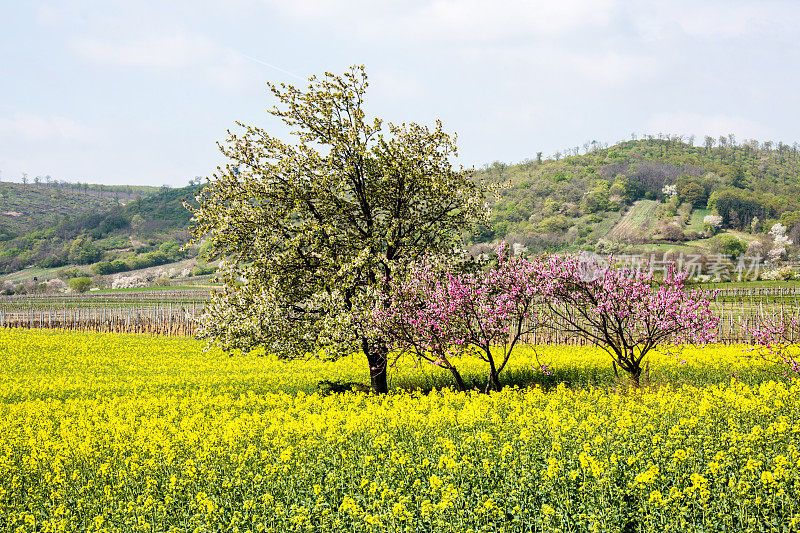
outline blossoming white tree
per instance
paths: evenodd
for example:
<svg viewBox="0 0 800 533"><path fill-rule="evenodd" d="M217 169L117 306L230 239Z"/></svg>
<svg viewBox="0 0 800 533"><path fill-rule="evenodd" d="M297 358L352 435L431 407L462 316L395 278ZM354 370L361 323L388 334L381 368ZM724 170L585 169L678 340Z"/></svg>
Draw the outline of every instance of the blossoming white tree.
<svg viewBox="0 0 800 533"><path fill-rule="evenodd" d="M773 246L768 253L769 260L772 262L778 262L787 257L787 251L786 247L793 244L786 234L787 228L780 223L776 223L771 228L769 234L773 236Z"/></svg>
<svg viewBox="0 0 800 533"><path fill-rule="evenodd" d="M306 91L290 85L269 85L279 104L268 112L292 130L293 145L279 139L260 127L241 125L243 133L231 133L221 149L229 161L199 194L193 231L196 242L207 235L212 243L211 257L229 259L218 272L224 287L215 291L201 318L200 335L226 348L248 350L260 344L281 357L295 357L316 354L332 357L362 350L369 364L372 387L376 392L386 392L387 351L385 341L353 319L364 301L382 280L391 279L397 266L421 258L425 253L450 251L460 232L483 213L484 188L473 179L469 171L452 167L451 158L456 155L455 140L437 123L433 130L413 123L387 127L378 119L368 119L363 107L367 81L364 67L353 67L341 76L328 73L320 78L312 77Z"/></svg>
<svg viewBox="0 0 800 533"><path fill-rule="evenodd" d="M711 214L705 216L703 220L703 226L705 231L712 235L716 233L721 228L723 220L720 215L715 215Z"/></svg>

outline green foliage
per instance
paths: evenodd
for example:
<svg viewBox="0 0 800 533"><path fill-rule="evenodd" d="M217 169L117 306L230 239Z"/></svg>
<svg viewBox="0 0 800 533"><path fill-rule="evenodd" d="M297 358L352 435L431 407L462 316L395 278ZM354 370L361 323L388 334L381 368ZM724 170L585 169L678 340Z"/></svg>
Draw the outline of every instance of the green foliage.
<svg viewBox="0 0 800 533"><path fill-rule="evenodd" d="M83 276L84 277L77 277L70 279L68 283L71 290L75 292L82 293L88 291L92 284L91 279L87 277Z"/></svg>
<svg viewBox="0 0 800 533"><path fill-rule="evenodd" d="M716 210L723 219L723 226L740 229L749 227L751 220L756 217L763 218L775 215L775 211L766 199L755 193L736 189L725 189L713 192L708 202L708 208Z"/></svg>
<svg viewBox="0 0 800 533"><path fill-rule="evenodd" d="M0 242L10 240L17 236L16 233L12 232L10 229L2 226L0 226Z"/></svg>
<svg viewBox="0 0 800 533"><path fill-rule="evenodd" d="M0 226L6 227L9 234L20 235L57 224L65 217L71 218L89 213L104 212L118 205L115 196L96 193L85 193L68 187L40 184L24 184L5 182L0 182L0 201L2 205L0 212Z"/></svg>
<svg viewBox="0 0 800 533"><path fill-rule="evenodd" d="M198 265L191 272L192 276L200 276L212 274L217 271L217 267L213 266L205 265Z"/></svg>
<svg viewBox="0 0 800 533"><path fill-rule="evenodd" d="M472 239L477 242L505 239L519 241L536 250L564 249L577 244L575 234L566 232L542 234L539 225L544 219L559 214L566 216L580 232L582 241L591 244L608 235L607 221L619 216L612 212L619 209L632 210L629 206L643 199L666 202L662 190L665 185L676 185L679 202L652 215L655 219L634 236L626 237L638 245L656 241L658 227L671 222L681 225L692 224L691 231L699 232L706 212L699 215L678 213L680 202L688 202L696 209L704 207L707 203L724 217L724 228L749 229L753 219L778 219L783 212L800 210L800 154L797 149L784 147L782 151L749 142L738 145L728 142L722 147L696 147L676 139L648 139L623 142L609 149L594 149L584 154L505 166L502 171L503 179L511 182L511 187L501 191L501 198L493 207L493 232L480 231ZM498 180L499 174L488 167L480 174L488 180ZM601 179L610 184L607 197ZM679 214L682 220L670 220ZM628 235L627 231L614 232Z"/></svg>
<svg viewBox="0 0 800 533"><path fill-rule="evenodd" d="M125 270L133 270L162 265L171 262L172 259L166 253L159 251L149 252L141 254L127 260L126 264L128 268Z"/></svg>
<svg viewBox="0 0 800 533"><path fill-rule="evenodd" d="M746 251L747 247L746 243L740 239L730 234L719 234L712 238L709 244L709 249L716 253L729 256L734 259Z"/></svg>
<svg viewBox="0 0 800 533"><path fill-rule="evenodd" d="M89 264L97 262L111 262L124 259L127 265L123 268L118 262L116 267L110 269L105 264L97 268L109 273L117 272L161 264L186 258L193 252L182 248L188 239L188 230L191 214L183 205L183 199L191 196L200 189L197 185L181 189L157 188L158 193L146 198L141 198L123 206L115 203L109 209L98 212L79 212L76 216L60 218L56 224L31 231L20 236L15 236L4 243L0 238L0 272L11 272L33 264L43 268L50 268L71 264ZM154 251L153 247L165 255L154 258L124 258L132 253ZM152 249L135 249L132 240L152 242Z"/></svg>
<svg viewBox="0 0 800 533"><path fill-rule="evenodd" d="M118 260L112 261L101 261L92 265L92 270L95 274L102 275L107 275L122 272L130 269L129 264L124 261Z"/></svg>
<svg viewBox="0 0 800 533"><path fill-rule="evenodd" d="M84 265L92 263L98 260L102 255L101 251L94 246L89 238L84 236L81 236L72 241L69 247L67 257L69 262L80 265Z"/></svg>
<svg viewBox="0 0 800 533"><path fill-rule="evenodd" d="M199 207L193 209L195 243L207 237L213 244L212 255L227 258L219 273L225 288L215 292L202 317L200 334L227 349L250 349L261 344L283 357L303 356L323 350L326 357L334 357L360 349L367 355L374 390L385 393L387 357L385 343L360 329L357 317L360 303L383 280L392 276L397 268L428 253L451 251L462 231L481 214L484 189L473 180L469 171L453 169L450 160L456 153L455 143L438 121L433 129L414 124L384 126L380 119L368 119L362 107L368 82L363 68L354 67L340 76L328 73L322 78L312 78L305 92L293 86L269 86L279 103L268 112L292 128L294 144L285 143L261 128L239 124L243 133L230 133L221 150L230 161L198 195ZM502 174L502 166L492 170Z"/></svg>
<svg viewBox="0 0 800 533"><path fill-rule="evenodd" d="M557 233L565 231L572 225L572 221L564 215L554 215L543 220L539 224L537 228L541 233Z"/></svg>
<svg viewBox="0 0 800 533"><path fill-rule="evenodd" d="M583 204L583 211L586 213L595 213L605 211L609 208L609 183L605 180L599 180L594 186L584 199Z"/></svg>
<svg viewBox="0 0 800 533"><path fill-rule="evenodd" d="M696 181L690 181L679 185L678 189L678 193L681 200L689 203L694 207L701 207L706 205L707 199L707 194L705 188Z"/></svg>
<svg viewBox="0 0 800 533"><path fill-rule="evenodd" d="M63 254L55 254L53 255L47 255L37 262L37 266L41 268L54 268L66 265L68 264L68 259L67 255Z"/></svg>
<svg viewBox="0 0 800 533"><path fill-rule="evenodd" d="M796 225L800 223L800 210L795 211L787 211L781 214L780 219L780 223L787 227L787 228L791 228Z"/></svg>
<svg viewBox="0 0 800 533"><path fill-rule="evenodd" d="M626 203L631 203L643 196L643 188L641 182L630 179L624 174L618 174L615 178L609 194L621 196Z"/></svg>
<svg viewBox="0 0 800 533"><path fill-rule="evenodd" d="M56 274L59 279L67 280L85 275L80 269L72 267L74 268L67 268L59 269Z"/></svg>

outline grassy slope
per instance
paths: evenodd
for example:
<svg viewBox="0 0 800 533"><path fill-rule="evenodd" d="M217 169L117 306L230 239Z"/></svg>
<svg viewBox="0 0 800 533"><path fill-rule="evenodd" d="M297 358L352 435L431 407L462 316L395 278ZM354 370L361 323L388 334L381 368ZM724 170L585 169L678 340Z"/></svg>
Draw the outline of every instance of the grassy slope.
<svg viewBox="0 0 800 533"><path fill-rule="evenodd" d="M121 259L126 260L143 253L156 252L163 243L173 242L179 244L186 243L191 214L182 204L184 198L191 199L197 186L177 189L156 189L158 193L148 197L140 198L120 206L113 198L110 206L103 204L101 208L79 212L70 217L62 217L55 223L28 231L11 239L0 240L0 267L8 274L18 271L23 271L22 278L32 278L31 267L48 267L47 259L52 257L63 258L55 266L59 268L75 264L70 258L69 249L76 240L83 240L93 248L100 250L100 257L94 261ZM38 207L31 212L46 209L48 204L43 202L44 207ZM89 194L86 200L100 197ZM174 261L184 257L176 256L169 259ZM9 184L18 188L24 186L16 184Z"/></svg>
<svg viewBox="0 0 800 533"><path fill-rule="evenodd" d="M117 198L112 195L105 195L95 192L84 193L76 190L41 185L10 183L0 183L0 226L17 235L55 224L65 217L74 217L89 213L105 211L117 206Z"/></svg>
<svg viewBox="0 0 800 533"><path fill-rule="evenodd" d="M617 225L606 235L606 239L619 241L645 239L649 234L659 202L652 200L639 200L631 206Z"/></svg>
<svg viewBox="0 0 800 533"><path fill-rule="evenodd" d="M703 221L706 215L712 214L712 210L706 209L694 209L692 212L691 218L687 227L688 230L693 230L699 232L703 231Z"/></svg>
<svg viewBox="0 0 800 533"><path fill-rule="evenodd" d="M150 273L162 271L167 272L172 269L179 271L187 268L191 270L199 264L197 258L190 258L171 262L160 265L144 268L125 271L121 273L102 276L95 276L87 266L73 265L51 268L30 267L7 274L0 274L0 283L7 281L16 283L30 281L35 278L40 282L58 278L60 273L64 270L75 268L86 275L94 278L99 281L108 283L118 275L129 276L136 276L145 277ZM181 279L177 279L174 283L179 283Z"/></svg>
<svg viewBox="0 0 800 533"><path fill-rule="evenodd" d="M601 239L623 241L643 234L646 246L634 245L643 250L674 248L689 250L706 250L706 240L670 244L646 239L660 226L656 216L678 223L684 231L702 231L702 218L712 211L703 208L688 212L682 206L675 217L665 209L662 186L682 178L700 179L710 184L710 190L733 187L736 180L742 191L767 197L774 206L769 216L777 218L782 210L800 210L800 156L792 150L767 150L744 146L708 149L674 141L651 139L624 142L612 147L542 162L529 161L516 165L492 165L479 172L477 176L488 181L511 182L511 187L501 191L501 199L493 208L493 229L487 229L472 237L473 242L491 242L503 238L528 245L532 250L591 249ZM79 190L41 185L0 183L0 212L21 212L20 217L0 214L0 267L7 272L32 265L46 265L42 258L65 253L72 239L87 234L94 245L102 250L104 259L125 259L134 254L157 250L160 244L169 240L184 241L190 214L181 206L181 197L192 197L188 189L129 189L134 193L159 193L118 207L115 196L128 194L125 187ZM646 195L643 190L625 200L617 196L613 186L624 176L649 188ZM605 183L610 204L607 209L587 209L587 198ZM29 235L33 224L41 224L40 233L14 242L7 240L19 231ZM113 216L111 230L101 228L102 217L86 217L99 212ZM626 244L620 251L635 253L636 249ZM767 224L775 221L759 215L761 222ZM138 215L135 229L130 223ZM69 223L59 222L66 216Z"/></svg>

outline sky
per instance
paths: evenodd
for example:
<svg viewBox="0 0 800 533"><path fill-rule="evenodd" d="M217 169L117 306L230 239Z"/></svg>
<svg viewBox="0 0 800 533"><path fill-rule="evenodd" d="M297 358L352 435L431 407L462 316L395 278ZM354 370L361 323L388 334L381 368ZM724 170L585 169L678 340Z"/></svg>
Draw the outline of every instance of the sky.
<svg viewBox="0 0 800 533"><path fill-rule="evenodd" d="M209 176L225 161L217 146L236 121L260 126L286 140L288 132L265 111L274 104L265 82L305 85L308 76L364 64L369 78L366 112L392 122L414 122L431 125L439 118L447 131L458 133L459 165L480 167L497 160L509 163L551 154L595 140L610 144L644 134L708 135L791 143L800 140L800 1L746 1L498 0L481 2L470 0L331 0L121 1L67 0L56 2L0 0L0 180L20 181L23 174L90 183L182 186L196 176Z"/></svg>

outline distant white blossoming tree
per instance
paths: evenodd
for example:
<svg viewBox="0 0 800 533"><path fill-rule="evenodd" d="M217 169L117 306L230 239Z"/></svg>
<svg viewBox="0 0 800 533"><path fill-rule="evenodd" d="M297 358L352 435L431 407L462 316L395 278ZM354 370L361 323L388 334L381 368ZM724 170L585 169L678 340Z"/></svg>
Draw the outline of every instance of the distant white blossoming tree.
<svg viewBox="0 0 800 533"><path fill-rule="evenodd" d="M722 226L723 218L719 215L712 215L706 215L703 220L703 227L706 232L712 235L717 233Z"/></svg>

